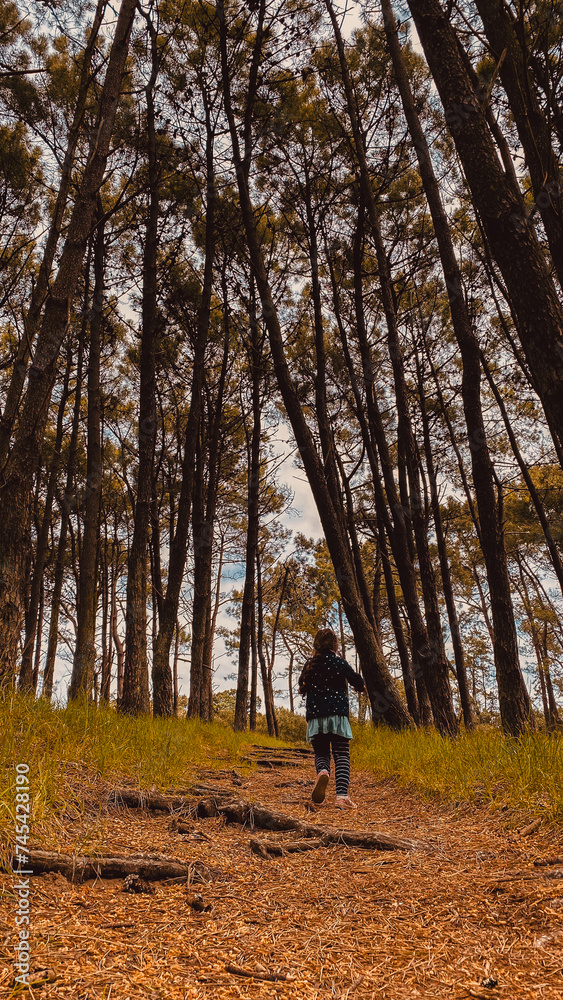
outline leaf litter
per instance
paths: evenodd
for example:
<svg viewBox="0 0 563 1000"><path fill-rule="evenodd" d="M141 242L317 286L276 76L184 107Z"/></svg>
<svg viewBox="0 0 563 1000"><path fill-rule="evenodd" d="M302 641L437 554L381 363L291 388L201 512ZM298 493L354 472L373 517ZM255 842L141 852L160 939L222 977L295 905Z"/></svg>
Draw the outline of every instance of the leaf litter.
<svg viewBox="0 0 563 1000"><path fill-rule="evenodd" d="M23 995L60 1000L157 1000L223 1000L240 997L267 1000L369 1000L496 998L507 1000L560 1000L563 990L561 889L545 861L561 853L560 830L555 826L538 828L529 836L507 829L506 816L474 805L426 801L368 773L354 774L354 791L361 808L344 816L327 801L317 814L324 827L362 831L376 830L426 843L428 851L377 852L333 844L304 852L257 856L249 847L253 831L218 817L190 821L191 834L181 835L169 814L109 806L104 815L98 803L108 798L101 781L97 809L62 824L59 843L35 843L34 848L77 852L126 849L133 854L159 854L208 867L212 877L195 892L188 880L154 883L152 894L122 892L123 880L94 880L78 886L53 873L32 878L31 990L11 991L16 933L12 875L0 876L1 955L0 990L5 997ZM276 771L253 770L244 780L246 798L305 820L312 761L304 760L276 781ZM259 832L261 837L287 845L299 835Z"/></svg>

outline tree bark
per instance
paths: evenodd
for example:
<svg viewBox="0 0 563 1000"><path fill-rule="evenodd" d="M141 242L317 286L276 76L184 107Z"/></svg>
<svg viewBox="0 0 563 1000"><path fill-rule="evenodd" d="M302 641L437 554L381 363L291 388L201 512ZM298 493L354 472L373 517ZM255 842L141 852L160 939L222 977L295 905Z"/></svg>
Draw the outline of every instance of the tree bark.
<svg viewBox="0 0 563 1000"><path fill-rule="evenodd" d="M78 95L72 123L70 128L67 147L62 165L57 196L41 262L34 285L29 309L24 318L24 336L20 344L6 396L6 401L0 420L0 467L4 466L8 453L10 439L25 382L27 366L37 333L44 303L48 293L50 277L63 224L64 216L72 183L72 172L77 144L80 137L92 80L91 68L92 58L107 4L107 0L98 0L95 14L82 60Z"/></svg>
<svg viewBox="0 0 563 1000"><path fill-rule="evenodd" d="M142 329L140 355L140 385L138 425L138 462L133 535L128 563L125 656L122 699L118 702L118 711L132 715L147 714L150 710L147 646L147 565L151 518L157 421L156 416L156 353L159 330L158 307L158 277L157 268L161 162L158 155L154 96L163 51L159 49L156 29L147 15L147 22L151 43L151 76L145 89L146 101L148 156L148 207L144 237L142 305Z"/></svg>
<svg viewBox="0 0 563 1000"><path fill-rule="evenodd" d="M122 0L100 101L98 123L69 224L56 278L48 296L33 363L29 370L28 386L12 451L3 475L3 516L0 528L0 686L11 683L16 671L18 643L23 619L25 570L30 544L30 508L31 486L40 455L60 348L67 330L72 306L94 215L97 195L102 185L129 47L129 41L137 5L136 0Z"/></svg>
<svg viewBox="0 0 563 1000"><path fill-rule="evenodd" d="M25 617L26 625L25 638L18 684L21 690L35 690L33 662L33 650L38 628L38 613L50 531L52 524L52 508L60 469L65 411L68 399L70 374L73 354L69 348L62 392L58 410L56 435L53 458L51 464L42 520L37 540L29 603Z"/></svg>
<svg viewBox="0 0 563 1000"><path fill-rule="evenodd" d="M532 216L538 209L540 214L559 281L563 288L563 224L562 220L563 202L561 195L558 160L552 147L549 122L539 105L532 76L528 67L508 10L503 0L475 0L491 48L516 126L530 175L535 202L534 211L529 217L523 219L523 224L533 226Z"/></svg>
<svg viewBox="0 0 563 1000"><path fill-rule="evenodd" d="M88 377L87 452L87 474L85 496L84 530L80 560L77 612L77 633L72 675L69 690L69 699L84 697L91 701L94 680L96 653L95 639L98 590L97 581L100 504L101 500L103 471L102 461L100 368L104 291L104 230L102 206L99 198L98 203L98 225L95 237L94 264L95 275L93 307L91 311Z"/></svg>
<svg viewBox="0 0 563 1000"><path fill-rule="evenodd" d="M262 348L256 313L256 308L253 277L251 283L249 306L249 325L251 337L248 354L249 358L252 390L252 428L248 459L247 512L247 528L245 562L245 579L241 611L238 669L234 724L235 731L246 731L248 714L249 669L251 650L252 626L252 615L255 598L255 572L260 516L259 509L260 475L261 411L260 387L261 383Z"/></svg>
<svg viewBox="0 0 563 1000"><path fill-rule="evenodd" d="M275 737L279 735L277 719L275 709L274 696L272 684L272 674L268 667L264 646L263 608L262 593L261 559L258 548L256 554L256 566L257 588L256 598L257 610L257 652L261 675L264 698L265 711L269 736Z"/></svg>

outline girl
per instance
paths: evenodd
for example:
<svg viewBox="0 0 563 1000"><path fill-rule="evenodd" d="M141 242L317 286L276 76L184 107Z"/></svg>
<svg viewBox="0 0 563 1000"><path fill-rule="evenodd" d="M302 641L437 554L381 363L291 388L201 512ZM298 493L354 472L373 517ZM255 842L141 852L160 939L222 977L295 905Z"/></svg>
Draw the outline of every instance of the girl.
<svg viewBox="0 0 563 1000"><path fill-rule="evenodd" d="M299 679L299 693L306 696L307 741L313 744L317 777L312 794L313 803L323 803L330 774L331 747L335 763L336 793L335 805L339 808L358 808L348 794L350 771L349 741L353 737L349 721L348 681L359 693L366 691L363 678L351 668L345 660L337 656L338 644L337 635L330 629L320 629L314 640L314 651L312 657L307 661Z"/></svg>

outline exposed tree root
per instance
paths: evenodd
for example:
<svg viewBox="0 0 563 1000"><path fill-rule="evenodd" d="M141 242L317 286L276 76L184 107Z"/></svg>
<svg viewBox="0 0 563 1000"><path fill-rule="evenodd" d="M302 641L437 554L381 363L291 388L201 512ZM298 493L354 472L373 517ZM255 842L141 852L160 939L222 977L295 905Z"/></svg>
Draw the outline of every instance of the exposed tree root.
<svg viewBox="0 0 563 1000"><path fill-rule="evenodd" d="M124 807L151 811L182 812L194 813L200 796L210 795L217 799L232 798L234 793L232 788L203 784L198 784L189 789L179 791L172 795L144 790L125 788L115 788L108 794L107 805L119 808Z"/></svg>
<svg viewBox="0 0 563 1000"><path fill-rule="evenodd" d="M218 802L211 798L201 799L197 805L196 814L201 817L223 815L227 822L236 822L251 829L257 828L282 831L295 831L305 838L318 838L323 844L340 843L348 846L379 850L406 850L426 849L422 843L401 838L375 831L336 830L306 823L291 816L268 809L263 806L238 799L225 802Z"/></svg>
<svg viewBox="0 0 563 1000"><path fill-rule="evenodd" d="M170 796L127 789L115 789L110 799L113 804L151 810L164 810L192 815L201 818L207 817L224 816L227 822L238 823L251 829L261 829L277 831L293 831L305 838L317 838L324 844L339 843L349 846L377 850L413 850L426 848L423 844L376 831L337 830L307 823L288 815L242 799L234 798L232 789L199 785L192 788L192 793L204 793L204 797L199 799Z"/></svg>
<svg viewBox="0 0 563 1000"><path fill-rule="evenodd" d="M264 858L269 856L282 857L291 853L300 853L305 851L317 849L324 846L323 841L318 839L308 839L296 841L280 842L255 838L251 838L249 844L252 852Z"/></svg>

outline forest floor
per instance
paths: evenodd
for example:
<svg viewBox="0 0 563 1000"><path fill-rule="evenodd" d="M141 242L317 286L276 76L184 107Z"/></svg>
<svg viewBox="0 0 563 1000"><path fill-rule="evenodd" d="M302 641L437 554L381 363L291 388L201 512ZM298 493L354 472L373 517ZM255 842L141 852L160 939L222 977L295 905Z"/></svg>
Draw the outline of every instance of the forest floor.
<svg viewBox="0 0 563 1000"><path fill-rule="evenodd" d="M84 810L62 818L57 843L34 842L36 847L70 853L147 853L206 864L211 880L197 885L156 883L153 895L125 894L120 880L96 880L77 885L54 873L31 878L32 987L22 995L60 1000L127 1000L131 998L287 1000L453 998L501 998L505 1000L559 1000L563 994L563 866L533 864L563 854L560 826L543 827L525 836L510 828L506 813L485 806L428 801L370 773L353 773L352 792L360 807L354 813L335 810L332 780L324 804L313 817L306 810L312 783L312 761L307 758L298 766L267 770L258 767L234 783L230 770L198 777L272 809L333 829L375 830L424 843L426 850L378 851L335 845L266 860L250 851L251 831L217 817L189 821L190 832L180 836L169 814L107 807L107 785L93 783L83 792ZM13 876L0 876L1 957L7 961L0 973L0 995L12 996L14 944L16 939ZM187 900L196 891L210 909L196 913ZM277 842L296 838L294 834L275 834Z"/></svg>

